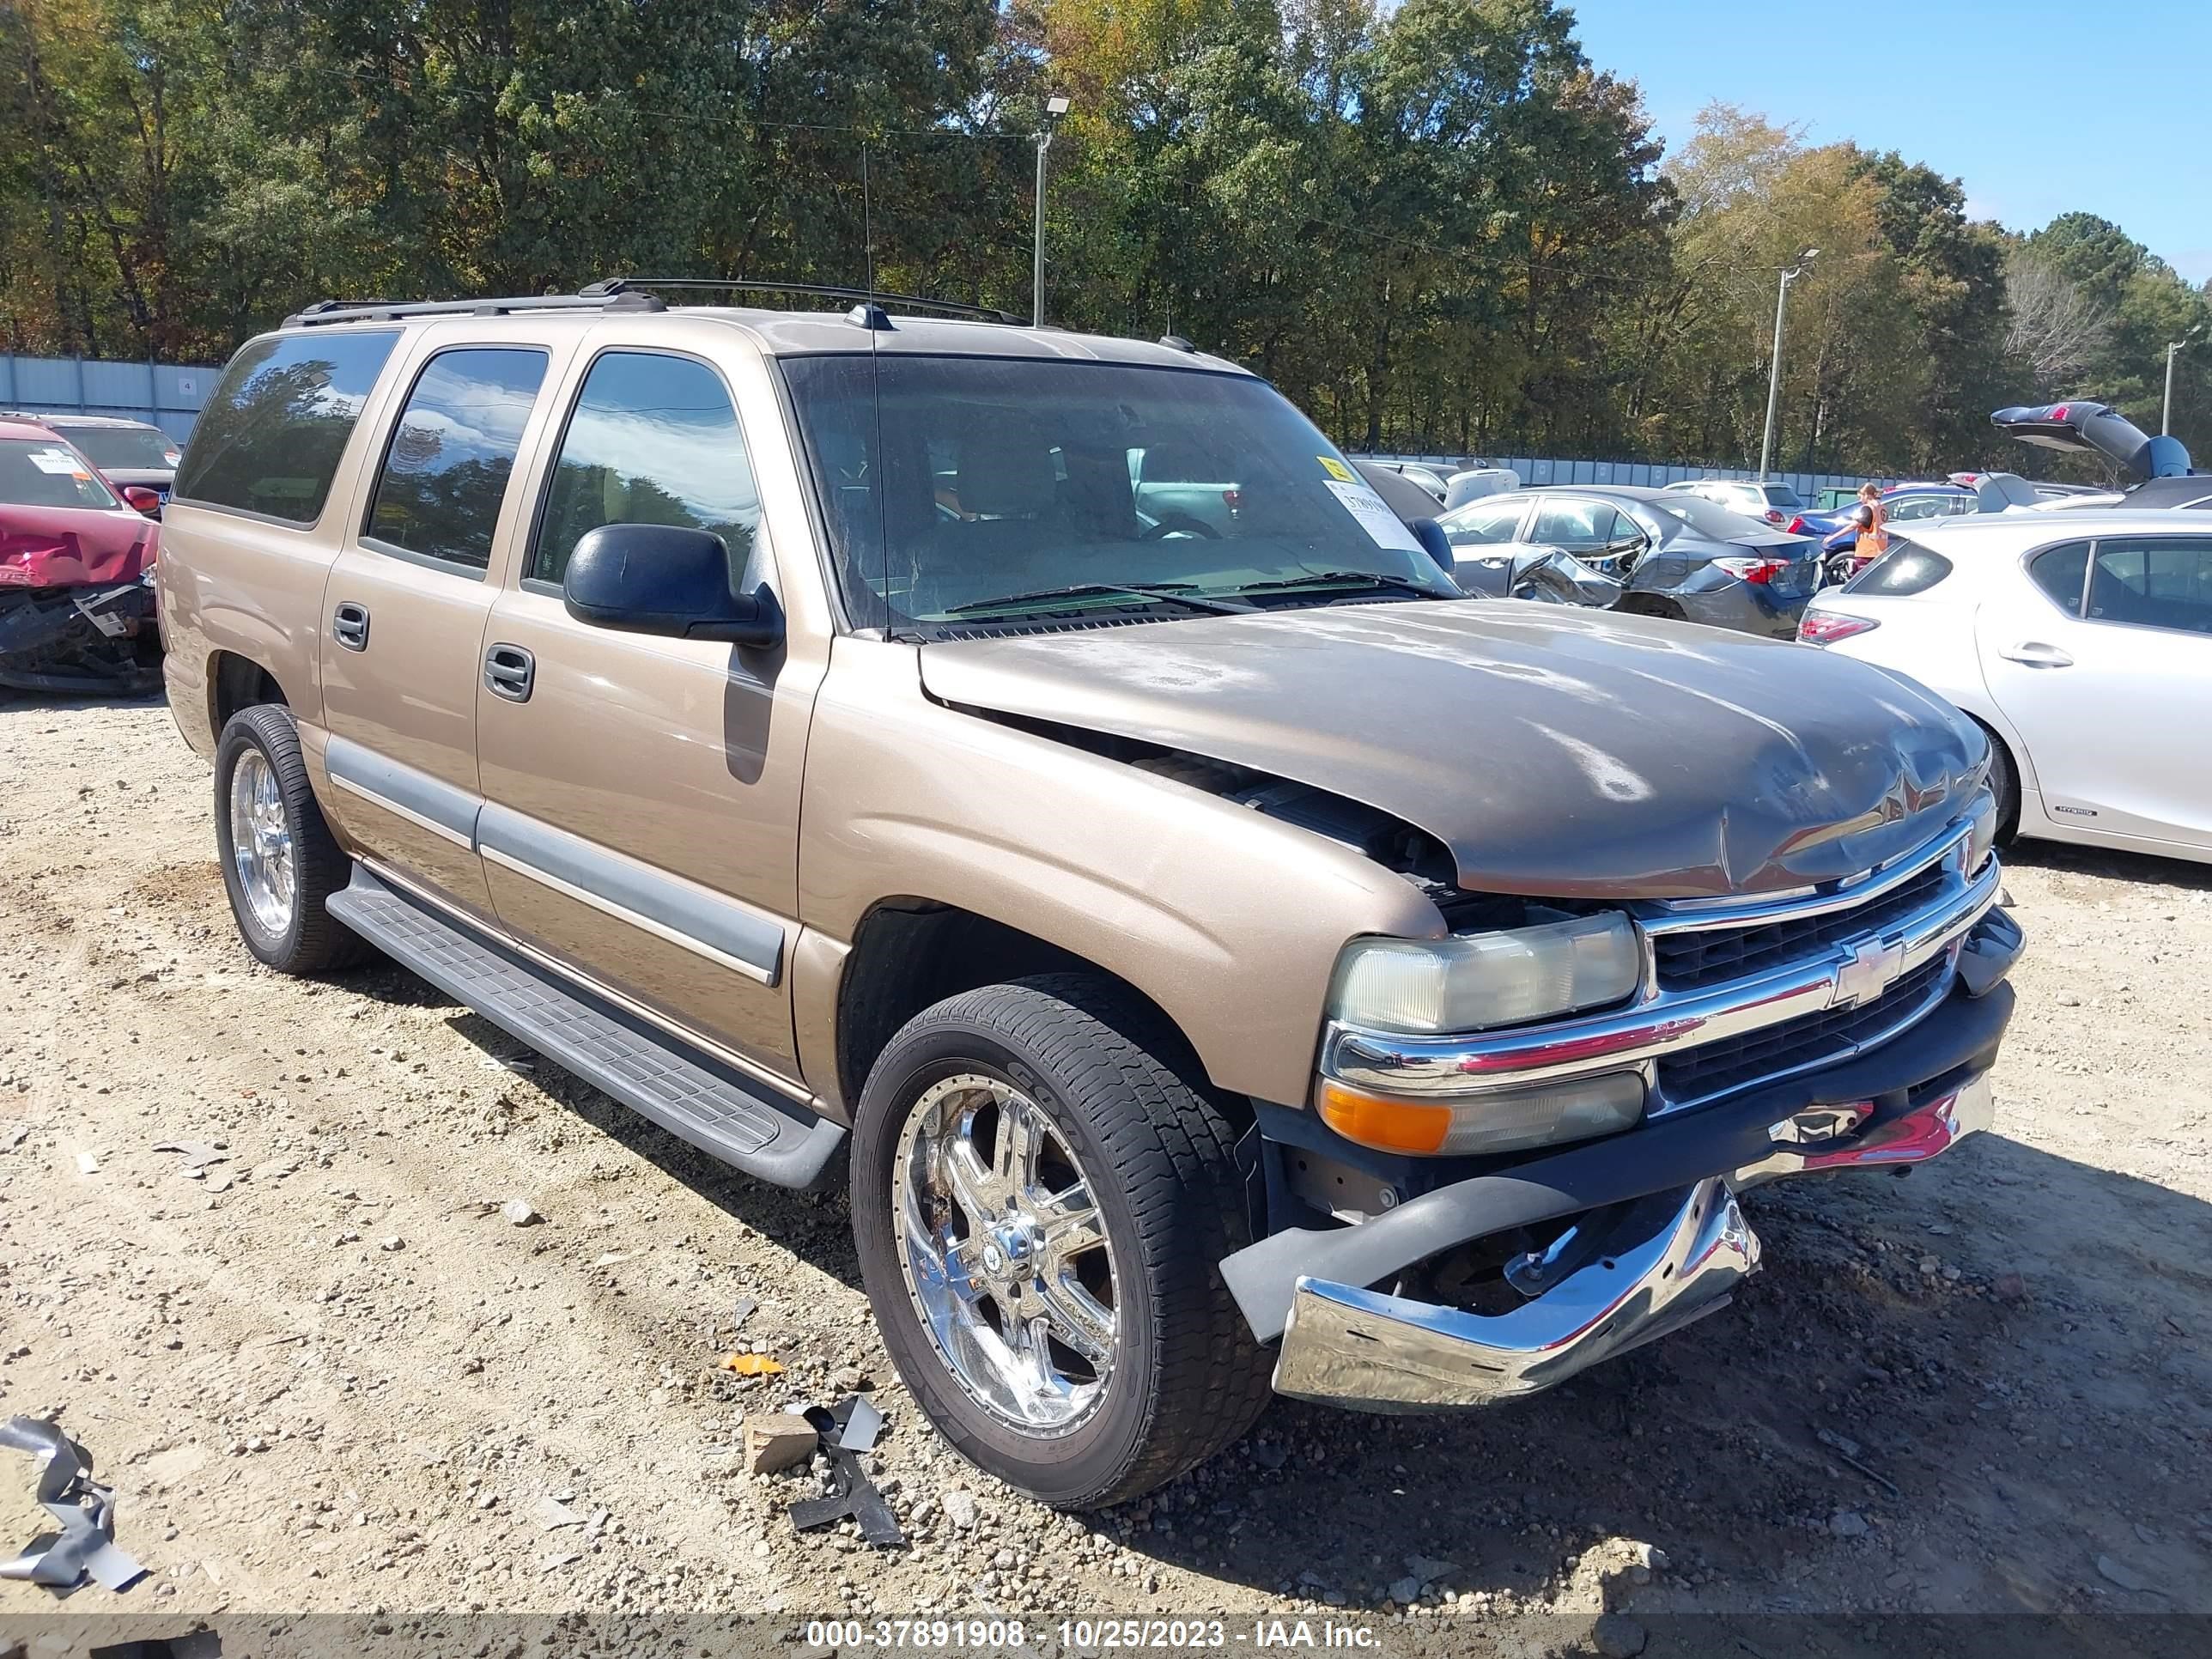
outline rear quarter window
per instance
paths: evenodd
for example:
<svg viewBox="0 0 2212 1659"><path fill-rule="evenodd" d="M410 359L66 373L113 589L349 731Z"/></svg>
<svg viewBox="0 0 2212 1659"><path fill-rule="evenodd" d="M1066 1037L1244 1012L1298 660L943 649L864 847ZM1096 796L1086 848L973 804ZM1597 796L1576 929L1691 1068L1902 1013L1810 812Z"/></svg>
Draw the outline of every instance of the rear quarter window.
<svg viewBox="0 0 2212 1659"><path fill-rule="evenodd" d="M337 468L364 404L399 337L397 331L329 330L266 337L249 343L233 359L198 421L177 473L173 493L180 499L307 526L319 519Z"/></svg>
<svg viewBox="0 0 2212 1659"><path fill-rule="evenodd" d="M1952 573L1954 567L1948 560L1919 544L1892 535L1889 550L1844 586L1842 593L1901 598L1921 593L1935 587Z"/></svg>
<svg viewBox="0 0 2212 1659"><path fill-rule="evenodd" d="M2033 582L2061 609L2072 617L2080 615L2091 544L2082 541L2044 550L2032 558L2027 568Z"/></svg>

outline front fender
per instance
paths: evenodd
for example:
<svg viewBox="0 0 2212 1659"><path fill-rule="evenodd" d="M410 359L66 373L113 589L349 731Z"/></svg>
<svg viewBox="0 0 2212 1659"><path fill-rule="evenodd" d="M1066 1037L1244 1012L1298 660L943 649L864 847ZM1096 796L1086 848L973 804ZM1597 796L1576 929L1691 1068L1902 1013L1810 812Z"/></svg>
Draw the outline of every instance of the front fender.
<svg viewBox="0 0 2212 1659"><path fill-rule="evenodd" d="M1173 1018L1218 1087L1288 1105L1306 1100L1331 975L1343 943L1363 933L1434 938L1444 930L1437 910L1406 880L1341 845L1188 786L1032 732L933 702L921 690L914 647L844 638L837 641L810 734L800 841L799 902L806 927L848 943L872 908L886 898L914 895L971 911L1065 949L1134 985Z"/></svg>

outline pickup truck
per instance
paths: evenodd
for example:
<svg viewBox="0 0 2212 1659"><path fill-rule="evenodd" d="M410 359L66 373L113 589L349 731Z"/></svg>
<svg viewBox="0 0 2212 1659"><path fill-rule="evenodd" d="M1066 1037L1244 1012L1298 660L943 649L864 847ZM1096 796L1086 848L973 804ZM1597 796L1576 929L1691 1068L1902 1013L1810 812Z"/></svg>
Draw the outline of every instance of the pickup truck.
<svg viewBox="0 0 2212 1659"><path fill-rule="evenodd" d="M1476 1407L1544 1388L1721 1308L1759 1260L1737 1194L1778 1175L1911 1168L1985 1124L2020 934L2001 908L1987 743L1973 721L1904 678L1830 653L1674 622L1468 598L1317 429L1259 378L1196 349L857 301L848 313L666 303L649 283L611 280L571 297L315 307L237 353L193 433L166 514L160 586L175 721L214 769L214 839L245 948L282 972L333 975L373 947L680 1138L769 1182L844 1184L866 1291L901 1379L937 1428L979 1467L1055 1505L1091 1507L1143 1493L1239 1438L1273 1392L1385 1413ZM1237 484L1236 511L1181 534L1140 510L1141 452Z"/></svg>

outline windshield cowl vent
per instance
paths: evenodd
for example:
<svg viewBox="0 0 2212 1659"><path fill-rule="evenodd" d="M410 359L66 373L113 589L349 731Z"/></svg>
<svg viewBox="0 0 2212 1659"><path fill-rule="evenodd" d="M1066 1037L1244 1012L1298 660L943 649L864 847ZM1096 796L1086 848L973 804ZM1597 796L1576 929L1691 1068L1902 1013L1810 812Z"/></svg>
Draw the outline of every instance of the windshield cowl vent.
<svg viewBox="0 0 2212 1659"><path fill-rule="evenodd" d="M1025 619L1020 622L985 624L931 624L929 640L949 641L1093 630L1100 629L1142 625L1167 619L1158 616L1124 614L1060 619Z"/></svg>

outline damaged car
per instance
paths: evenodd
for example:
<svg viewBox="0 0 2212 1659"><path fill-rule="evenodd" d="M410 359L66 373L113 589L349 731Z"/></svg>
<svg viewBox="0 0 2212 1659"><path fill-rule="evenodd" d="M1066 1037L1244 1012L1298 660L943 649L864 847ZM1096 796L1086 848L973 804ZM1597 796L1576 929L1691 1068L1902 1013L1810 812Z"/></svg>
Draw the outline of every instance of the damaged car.
<svg viewBox="0 0 2212 1659"><path fill-rule="evenodd" d="M160 528L118 495L90 459L50 428L24 422L0 421L0 685L33 691L137 695L160 687L161 658L152 578Z"/></svg>
<svg viewBox="0 0 2212 1659"><path fill-rule="evenodd" d="M317 306L240 351L195 428L167 513L160 573L174 719L213 769L211 834L245 949L283 972L334 974L373 948L676 1136L765 1182L846 1184L860 1271L889 1353L921 1411L975 1465L1054 1505L1086 1509L1143 1494L1237 1441L1274 1393L1377 1412L1462 1411L1546 1388L1723 1308L1760 1261L1741 1193L1779 1176L1915 1169L1987 1125L2021 933L2002 908L1988 742L1971 719L1906 679L1833 653L1667 618L1469 598L1337 447L1260 378L1186 343L1073 335L855 292L849 313L673 302L648 283L611 280L569 297ZM1180 534L1141 508L1146 455L1188 479L1236 482L1236 512Z"/></svg>
<svg viewBox="0 0 2212 1659"><path fill-rule="evenodd" d="M94 462L107 482L135 508L156 519L169 493L181 449L178 440L155 425L134 419L73 412L56 413L12 412L0 415L0 420L20 420L42 427L67 440L78 452Z"/></svg>
<svg viewBox="0 0 2212 1659"><path fill-rule="evenodd" d="M1481 499L1439 519L1459 584L1471 593L1620 611L1790 639L1821 576L1818 545L1813 538L1765 522L1696 494L1627 485L1530 489Z"/></svg>

